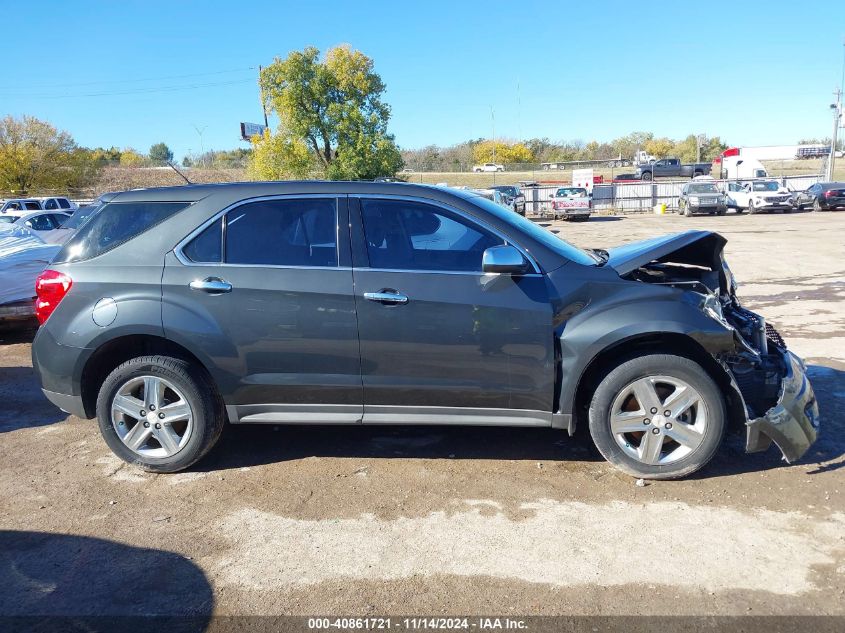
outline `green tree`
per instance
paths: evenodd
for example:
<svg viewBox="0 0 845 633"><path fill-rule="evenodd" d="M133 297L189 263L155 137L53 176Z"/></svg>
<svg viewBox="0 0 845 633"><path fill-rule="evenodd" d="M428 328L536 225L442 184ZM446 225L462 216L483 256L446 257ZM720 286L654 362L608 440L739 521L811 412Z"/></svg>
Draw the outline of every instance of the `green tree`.
<svg viewBox="0 0 845 633"><path fill-rule="evenodd" d="M302 172L303 146L307 151L311 171L332 179L366 179L393 174L403 165L401 156L392 136L386 132L391 109L382 99L385 87L379 75L374 72L372 59L346 45L331 48L321 61L319 49L312 47L290 53L284 60L278 58L261 72L260 85L266 102L279 118L280 124L277 133L253 139L255 152L250 162L250 173L270 175L268 168L276 169L275 178ZM279 152L278 156L270 158L267 153Z"/></svg>
<svg viewBox="0 0 845 633"><path fill-rule="evenodd" d="M174 156L173 153L165 143L160 142L150 146L149 158L156 163L168 163L172 161Z"/></svg>
<svg viewBox="0 0 845 633"><path fill-rule="evenodd" d="M646 142L643 149L650 154L657 158L662 158L669 157L674 150L675 144L671 139L664 137L662 138L652 139Z"/></svg>
<svg viewBox="0 0 845 633"><path fill-rule="evenodd" d="M534 157L531 151L525 144L500 141L485 140L474 145L473 150L473 158L476 163L482 163L494 161L501 164L524 163L532 162Z"/></svg>
<svg viewBox="0 0 845 633"><path fill-rule="evenodd" d="M47 122L28 116L17 118L7 116L0 120L0 189L21 194L37 190L60 190L85 186L96 176L97 166L90 151L79 149L70 134L58 130Z"/></svg>
<svg viewBox="0 0 845 633"><path fill-rule="evenodd" d="M253 150L247 166L247 176L254 180L302 179L310 177L314 162L313 157L307 146L302 140L296 139L279 134L272 134L269 130L265 130L263 137L253 137Z"/></svg>
<svg viewBox="0 0 845 633"><path fill-rule="evenodd" d="M120 166L137 167L143 166L147 162L147 158L132 148L125 148L121 151L120 158Z"/></svg>

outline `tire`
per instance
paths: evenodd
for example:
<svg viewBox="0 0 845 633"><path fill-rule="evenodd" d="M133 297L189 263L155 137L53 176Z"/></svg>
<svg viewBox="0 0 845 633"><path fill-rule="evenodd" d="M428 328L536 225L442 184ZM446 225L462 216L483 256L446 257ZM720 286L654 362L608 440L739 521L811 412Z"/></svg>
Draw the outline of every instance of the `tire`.
<svg viewBox="0 0 845 633"><path fill-rule="evenodd" d="M673 479L683 477L700 469L710 461L718 449L724 433L726 414L724 399L718 386L699 364L687 358L668 354L639 356L623 362L607 373L594 393L589 409L589 429L596 447L606 460L630 476L652 479ZM685 409L671 410L671 400L680 385L696 401ZM631 389L645 386L646 404L641 404ZM671 414L667 419L660 410L669 406ZM682 438L683 444L674 438Z"/></svg>
<svg viewBox="0 0 845 633"><path fill-rule="evenodd" d="M756 212L754 205L753 200L749 200L748 207L748 211L750 215L754 215Z"/></svg>
<svg viewBox="0 0 845 633"><path fill-rule="evenodd" d="M652 179L652 173L650 172L643 172L641 176L641 180L644 181L651 181Z"/></svg>
<svg viewBox="0 0 845 633"><path fill-rule="evenodd" d="M719 210L718 208L717 215L720 216L725 216L727 213L727 208L720 208Z"/></svg>
<svg viewBox="0 0 845 633"><path fill-rule="evenodd" d="M223 429L225 418L222 400L204 370L183 360L165 356L145 356L135 358L123 363L111 372L100 388L97 401L97 417L101 433L110 449L124 461L137 465L150 472L171 473L186 469L200 459L215 445ZM160 384L157 395L147 394L147 385ZM136 450L129 447L127 442L145 439ZM122 409L115 408L115 400L119 395ZM143 407L136 416L133 411L139 405ZM173 420L167 423L168 407ZM127 428L122 437L117 430ZM156 405L161 410L154 414Z"/></svg>
<svg viewBox="0 0 845 633"><path fill-rule="evenodd" d="M685 203L683 208L683 212L686 217L692 217L693 213L689 203Z"/></svg>
<svg viewBox="0 0 845 633"><path fill-rule="evenodd" d="M823 210L817 198L813 202L813 211L815 212L819 212L823 211Z"/></svg>

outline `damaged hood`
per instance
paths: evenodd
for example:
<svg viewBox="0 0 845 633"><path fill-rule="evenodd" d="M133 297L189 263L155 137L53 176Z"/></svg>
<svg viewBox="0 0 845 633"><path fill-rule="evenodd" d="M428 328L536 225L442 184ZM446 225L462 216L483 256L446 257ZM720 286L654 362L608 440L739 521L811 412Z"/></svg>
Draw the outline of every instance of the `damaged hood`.
<svg viewBox="0 0 845 633"><path fill-rule="evenodd" d="M716 271L721 270L722 252L727 240L715 232L690 230L682 233L668 235L632 243L610 249L607 265L612 267L621 277L653 261L675 263L706 267Z"/></svg>

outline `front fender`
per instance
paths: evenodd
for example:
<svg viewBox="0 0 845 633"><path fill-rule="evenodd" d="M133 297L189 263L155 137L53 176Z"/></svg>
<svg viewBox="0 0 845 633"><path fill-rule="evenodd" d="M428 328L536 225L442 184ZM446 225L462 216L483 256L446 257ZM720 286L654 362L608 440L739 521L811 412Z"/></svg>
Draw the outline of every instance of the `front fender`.
<svg viewBox="0 0 845 633"><path fill-rule="evenodd" d="M589 306L565 325L559 335L561 355L560 366L562 381L557 411L564 414L573 414L577 388L588 367L603 352L635 339L645 337L652 338L670 334L684 336L710 354L733 351L735 345L733 331L704 313L689 296L693 293L644 285L646 289L663 291L657 295L649 292L641 299L629 297L625 301Z"/></svg>

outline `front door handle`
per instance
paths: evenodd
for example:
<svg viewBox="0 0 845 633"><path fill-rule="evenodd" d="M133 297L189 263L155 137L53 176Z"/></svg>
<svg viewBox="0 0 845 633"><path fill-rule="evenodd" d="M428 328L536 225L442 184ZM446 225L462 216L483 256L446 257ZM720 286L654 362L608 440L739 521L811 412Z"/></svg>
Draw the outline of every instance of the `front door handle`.
<svg viewBox="0 0 845 633"><path fill-rule="evenodd" d="M222 279L214 277L210 277L202 280L194 280L189 283L189 287L193 290L200 290L210 294L216 294L227 293L231 291L233 287L232 284Z"/></svg>
<svg viewBox="0 0 845 633"><path fill-rule="evenodd" d="M368 300L386 304L407 304L409 300L407 296L391 289L382 289L381 291L364 293L364 297Z"/></svg>

